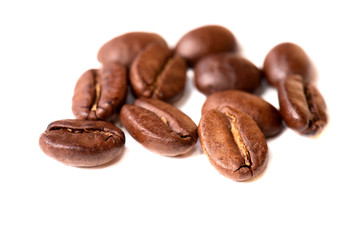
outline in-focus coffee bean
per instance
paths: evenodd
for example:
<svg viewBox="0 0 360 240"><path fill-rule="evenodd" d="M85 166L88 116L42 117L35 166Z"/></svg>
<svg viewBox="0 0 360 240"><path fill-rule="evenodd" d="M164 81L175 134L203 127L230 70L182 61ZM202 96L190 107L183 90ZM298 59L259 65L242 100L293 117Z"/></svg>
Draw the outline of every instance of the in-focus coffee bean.
<svg viewBox="0 0 360 240"><path fill-rule="evenodd" d="M327 123L328 119L326 109L326 104L324 99L313 83L305 83L300 75L291 75L284 81L278 84L278 93L280 109L280 112L287 126L296 131L302 134L309 135L315 135L321 132Z"/></svg>
<svg viewBox="0 0 360 240"><path fill-rule="evenodd" d="M264 170L267 163L267 157L268 147L264 136L255 122L250 116L243 112L229 107L224 107L219 110L210 110L203 114L200 121L198 129L198 133L202 149L207 156L213 166L222 174L227 177L236 181L241 181L248 180L258 175Z"/></svg>
<svg viewBox="0 0 360 240"><path fill-rule="evenodd" d="M219 54L211 54L199 60L195 66L194 71L194 79L195 85L199 91L206 95L209 95L216 92L234 89L250 92L254 92L260 85L262 76L260 70L252 63L248 60L235 54L225 53L221 53Z"/></svg>
<svg viewBox="0 0 360 240"><path fill-rule="evenodd" d="M126 104L122 107L120 114L120 121L126 129L132 136L136 140L148 149L159 154L169 156L175 156L187 153L192 149L197 141L197 126L188 116L175 107L160 100L154 99L140 98L134 101L134 105Z"/></svg>
<svg viewBox="0 0 360 240"><path fill-rule="evenodd" d="M192 30L181 37L176 46L175 52L179 55L186 59L188 63L192 66L201 58L207 55L212 53L227 52L235 52L237 49L237 43L235 37L231 31L226 28L222 26L216 25L207 25Z"/></svg>
<svg viewBox="0 0 360 240"><path fill-rule="evenodd" d="M155 33L145 32L130 32L119 36L112 39L106 43L99 49L97 57L101 63L116 62L128 68L129 68L139 52L145 48L148 44L152 43L156 43L162 45L167 46L166 41L159 35Z"/></svg>
<svg viewBox="0 0 360 240"><path fill-rule="evenodd" d="M184 59L179 56L172 56L172 53L167 46L156 44L149 44L143 51L138 54L131 67L130 74L130 81L132 89L137 97L144 97L160 99L166 101L174 100L177 97L183 92L186 80L186 73L187 67Z"/></svg>
<svg viewBox="0 0 360 240"><path fill-rule="evenodd" d="M293 43L285 42L287 43L282 43L276 46L270 50L265 59L263 69L266 78L270 85L275 86L280 82L286 79L291 75L298 75L302 76L304 82L309 82L313 81L315 71L310 59L303 49L299 46Z"/></svg>
<svg viewBox="0 0 360 240"><path fill-rule="evenodd" d="M241 91L237 90L227 90L229 91L218 92L211 95L207 98L202 107L202 114L212 109L220 110L222 108L228 106L246 113L252 117L258 125L261 130L266 137L271 137L276 135L280 133L283 128L282 118L278 110L272 105L258 96Z"/></svg>
<svg viewBox="0 0 360 240"><path fill-rule="evenodd" d="M104 121L91 121L75 119L69 120L61 120L50 123L45 132L40 135L39 142L40 147L44 153L67 165L79 167L93 167L103 165L119 158L125 143L125 137L123 131L112 124Z"/></svg>
<svg viewBox="0 0 360 240"><path fill-rule="evenodd" d="M72 111L76 118L87 120L107 120L115 114L125 102L127 91L127 86L126 69L122 66L113 62L104 64L102 68L97 70L95 69L91 69L85 72L79 79L76 84L72 101Z"/></svg>

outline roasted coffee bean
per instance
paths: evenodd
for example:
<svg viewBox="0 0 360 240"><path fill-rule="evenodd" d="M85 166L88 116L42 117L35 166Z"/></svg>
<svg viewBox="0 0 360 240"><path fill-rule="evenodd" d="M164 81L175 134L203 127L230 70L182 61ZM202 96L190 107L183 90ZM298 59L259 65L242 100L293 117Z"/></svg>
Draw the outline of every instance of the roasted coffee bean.
<svg viewBox="0 0 360 240"><path fill-rule="evenodd" d="M172 53L167 46L156 44L150 44L139 54L132 64L130 74L130 82L134 92L137 97L144 97L160 99L165 101L169 101L179 96L183 91L185 86L187 65L184 60L178 56L172 56Z"/></svg>
<svg viewBox="0 0 360 240"><path fill-rule="evenodd" d="M265 137L269 137L277 135L283 129L282 118L278 110L272 105L261 98L255 95L250 94L242 91L234 90L225 91L216 93L209 96L204 103L202 109L202 114L212 109L216 109L219 110L224 107L228 106L246 113L252 117L258 125Z"/></svg>
<svg viewBox="0 0 360 240"><path fill-rule="evenodd" d="M235 52L237 49L237 43L235 37L232 32L225 28L221 26L215 25L208 25L201 27L197 28L185 34L178 42L176 46L176 54L178 54L187 60L189 64L193 66L199 59L207 55L212 53L227 52Z"/></svg>
<svg viewBox="0 0 360 240"><path fill-rule="evenodd" d="M291 75L284 81L278 85L278 93L280 109L280 112L287 126L301 134L310 135L315 135L321 132L327 123L326 103L324 99L313 83L305 83L300 75Z"/></svg>
<svg viewBox="0 0 360 240"><path fill-rule="evenodd" d="M53 122L48 126L45 132L41 134L39 141L40 147L44 153L67 165L79 167L92 167L99 166L117 159L120 157L125 141L125 136L121 129L108 122L102 121L91 121L85 120L74 119L70 120L61 120Z"/></svg>
<svg viewBox="0 0 360 240"><path fill-rule="evenodd" d="M118 112L120 107L125 102L127 90L127 86L126 69L122 66L116 63L105 63L101 69L91 69L85 72L79 79L76 84L72 101L72 111L76 118L87 120L108 120L114 113Z"/></svg>
<svg viewBox="0 0 360 240"><path fill-rule="evenodd" d="M183 154L189 152L193 147L197 141L197 126L188 116L175 107L160 100L154 99L140 98L134 101L134 105L125 104L121 110L120 115L121 122L126 129L133 137L137 141L150 150L159 154L169 156L174 156Z"/></svg>
<svg viewBox="0 0 360 240"><path fill-rule="evenodd" d="M112 39L103 45L100 49L97 56L99 61L102 63L113 62L117 62L122 65L128 68L130 67L133 61L139 52L145 48L148 44L153 43L157 43L164 46L168 46L166 42L160 35L154 33L144 32L130 32L119 36Z"/></svg>
<svg viewBox="0 0 360 240"><path fill-rule="evenodd" d="M241 90L249 92L253 92L261 85L261 72L255 65L246 59L237 55L228 53L222 53L216 54L209 55L199 60L195 66L194 71L194 77L195 85L199 91L207 95L209 95L216 92L233 89Z"/></svg>
<svg viewBox="0 0 360 240"><path fill-rule="evenodd" d="M313 81L314 75L314 69L310 59L305 52L301 47L293 43L285 42L287 43L282 43L274 47L267 55L264 62L264 68L263 70L267 80L271 86L276 86L280 82L286 79L291 75L301 75L304 82L309 82Z"/></svg>
<svg viewBox="0 0 360 240"><path fill-rule="evenodd" d="M255 122L250 116L243 112L229 107L224 107L219 111L214 109L206 112L201 118L198 129L199 137L202 149L209 159L212 165L223 175L236 181L241 181L248 180L258 175L264 170L267 163L267 157L268 147L264 136Z"/></svg>

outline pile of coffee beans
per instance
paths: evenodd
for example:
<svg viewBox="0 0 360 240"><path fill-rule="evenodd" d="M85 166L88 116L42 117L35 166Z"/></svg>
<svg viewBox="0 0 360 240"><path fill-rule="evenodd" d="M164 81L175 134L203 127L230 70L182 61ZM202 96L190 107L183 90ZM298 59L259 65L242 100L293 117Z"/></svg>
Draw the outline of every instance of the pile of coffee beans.
<svg viewBox="0 0 360 240"><path fill-rule="evenodd" d="M215 168L223 175L236 181L243 181L253 178L263 171L266 166L268 158L268 148L266 139L280 134L285 125L303 135L315 135L320 133L327 123L326 103L314 83L314 68L309 58L302 48L292 43L281 43L270 50L265 59L263 69L259 69L251 62L239 54L237 41L232 32L224 27L216 25L207 25L188 32L180 39L174 48L170 48L164 39L157 34L146 32L130 32L119 36L105 43L100 49L97 57L102 66L98 69L87 70L77 81L72 101L72 110L76 119L53 121L40 136L39 143L44 153L70 166L83 167L94 167L108 163L119 158L125 143L125 136L122 130L115 125L118 120L131 136L149 150L165 156L177 156L189 152L195 145L199 137L203 151ZM201 110L202 115L198 127L191 118L171 104L180 98L186 83L186 73L188 69L194 70L194 82L197 89L208 97ZM260 86L263 78L272 86L277 89L280 109L279 110L260 97L253 94ZM128 93L136 98L132 104L126 102Z"/></svg>

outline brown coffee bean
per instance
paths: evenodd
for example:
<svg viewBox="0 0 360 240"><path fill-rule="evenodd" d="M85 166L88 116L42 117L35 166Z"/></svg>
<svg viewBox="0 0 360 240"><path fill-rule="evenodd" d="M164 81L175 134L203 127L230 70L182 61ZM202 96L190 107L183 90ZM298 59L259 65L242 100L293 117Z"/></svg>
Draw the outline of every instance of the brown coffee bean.
<svg viewBox="0 0 360 240"><path fill-rule="evenodd" d="M208 25L201 27L197 28L185 34L177 43L175 52L187 60L189 64L193 66L199 59L207 55L212 53L227 52L235 52L237 49L237 45L235 37L232 32L225 28L221 26L215 25Z"/></svg>
<svg viewBox="0 0 360 240"><path fill-rule="evenodd" d="M198 90L206 95L209 95L216 92L233 89L241 90L249 92L255 91L261 85L261 72L255 65L246 59L237 55L228 53L221 53L219 54L215 54L209 55L199 60L195 66L194 71L194 82Z"/></svg>
<svg viewBox="0 0 360 240"><path fill-rule="evenodd" d="M324 99L313 83L305 83L300 75L291 75L284 81L278 84L278 93L280 108L280 112L287 126L301 134L310 135L315 135L321 132L327 123L326 103Z"/></svg>
<svg viewBox="0 0 360 240"><path fill-rule="evenodd" d="M168 46L166 42L160 35L154 33L144 32L130 32L119 36L112 39L103 45L100 49L97 56L99 61L102 63L112 62L116 62L128 68L130 67L133 61L139 52L145 48L148 44L153 43L157 43L164 46Z"/></svg>
<svg viewBox="0 0 360 240"><path fill-rule="evenodd" d="M264 73L266 78L270 85L275 86L280 82L284 80L291 75L298 75L302 76L305 82L309 82L313 80L314 76L314 69L310 60L310 59L302 48L296 44L286 42L288 43L282 43L274 47L267 55L264 62Z"/></svg>
<svg viewBox="0 0 360 240"><path fill-rule="evenodd" d="M125 101L127 92L127 88L126 69L122 66L116 63L105 63L101 69L91 69L85 72L79 79L76 84L72 101L72 111L76 118L87 120L105 120L110 118L113 114L117 112Z"/></svg>
<svg viewBox="0 0 360 240"><path fill-rule="evenodd" d="M267 163L267 157L268 147L264 136L253 119L248 115L242 111L236 110L230 107L224 107L219 111L214 109L206 112L201 118L199 125L198 131L201 147L213 166L223 175L236 181L241 181L248 180L260 174L264 169Z"/></svg>
<svg viewBox="0 0 360 240"><path fill-rule="evenodd" d="M132 64L130 72L130 82L134 92L137 97L144 97L160 99L166 101L172 100L184 91L186 76L186 71L187 69L185 61L179 56L173 56L170 50L167 46L155 44L150 44L139 54Z"/></svg>
<svg viewBox="0 0 360 240"><path fill-rule="evenodd" d="M160 100L154 99L140 98L135 101L134 105L125 104L121 110L120 115L121 122L126 129L137 141L150 150L159 154L169 156L174 156L183 154L189 152L193 147L197 141L197 126L188 116L173 106Z"/></svg>
<svg viewBox="0 0 360 240"><path fill-rule="evenodd" d="M92 167L99 166L117 159L120 157L125 141L125 136L121 129L108 122L100 121L91 121L75 119L70 120L61 120L53 122L48 126L45 132L41 134L39 141L40 147L44 153L67 165L79 167Z"/></svg>
<svg viewBox="0 0 360 240"><path fill-rule="evenodd" d="M212 109L220 110L222 108L228 106L233 108L237 110L241 110L251 116L258 125L261 130L266 137L271 137L276 135L280 133L283 128L282 118L278 110L272 105L258 96L247 93L242 91L233 90L226 91L215 93L209 96L204 103L202 109L202 114Z"/></svg>

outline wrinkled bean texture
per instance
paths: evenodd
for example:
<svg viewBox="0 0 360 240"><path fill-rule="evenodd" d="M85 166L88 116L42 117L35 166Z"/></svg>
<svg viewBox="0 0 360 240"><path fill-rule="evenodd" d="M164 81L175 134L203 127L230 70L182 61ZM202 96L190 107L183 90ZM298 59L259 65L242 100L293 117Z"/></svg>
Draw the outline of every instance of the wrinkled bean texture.
<svg viewBox="0 0 360 240"><path fill-rule="evenodd" d="M159 35L154 33L146 32L130 32L119 36L112 39L106 43L99 49L97 57L101 63L116 62L128 68L129 68L139 52L143 50L148 44L155 43L162 45L167 46L166 41Z"/></svg>
<svg viewBox="0 0 360 240"><path fill-rule="evenodd" d="M219 110L224 107L228 106L246 113L252 117L258 125L261 130L266 137L271 137L276 135L280 133L283 128L282 118L278 110L272 105L258 96L241 91L235 90L227 90L229 91L218 92L211 95L207 98L202 107L202 114L212 109L216 109Z"/></svg>
<svg viewBox="0 0 360 240"><path fill-rule="evenodd" d="M222 26L216 25L207 25L192 30L181 37L175 48L175 53L186 59L190 66L194 66L197 61L201 58L207 55L212 53L227 52L233 52L237 51L237 43L235 37L231 31L226 28Z"/></svg>
<svg viewBox="0 0 360 240"><path fill-rule="evenodd" d="M108 122L102 121L93 121L74 119L69 120L60 120L50 123L45 132L40 135L39 142L40 147L44 153L67 165L79 167L93 167L103 165L119 158L122 152L123 147L125 143L125 136L121 129Z"/></svg>
<svg viewBox="0 0 360 240"><path fill-rule="evenodd" d="M78 80L75 87L72 102L72 111L76 118L86 120L107 120L120 110L120 108L125 102L127 91L127 86L126 69L122 66L116 63L107 63L100 69L91 69L85 72Z"/></svg>
<svg viewBox="0 0 360 240"><path fill-rule="evenodd" d="M248 60L235 54L223 53L219 54L215 54L209 55L199 60L194 69L194 79L195 85L199 91L206 95L221 91L235 89L249 92L253 92L261 85L261 72L255 65Z"/></svg>
<svg viewBox="0 0 360 240"><path fill-rule="evenodd" d="M265 169L267 162L268 147L264 136L253 119L244 112L228 107L224 107L219 110L211 110L206 112L201 118L198 129L198 133L202 149L207 156L213 166L222 174L227 177L236 181L243 181L251 179L259 175Z"/></svg>
<svg viewBox="0 0 360 240"><path fill-rule="evenodd" d="M188 116L175 107L169 104L157 99L140 98L134 101L134 105L125 104L121 110L120 115L120 121L126 129L132 136L136 140L148 149L156 153L167 156L175 156L184 154L190 151L194 146L197 141L197 126Z"/></svg>
<svg viewBox="0 0 360 240"><path fill-rule="evenodd" d="M155 44L150 44L138 55L131 67L130 76L130 81L133 91L137 97L144 97L160 99L166 101L172 100L179 96L184 90L186 79L186 72L187 68L185 60L178 56L172 56L172 53L169 48L163 45Z"/></svg>
<svg viewBox="0 0 360 240"><path fill-rule="evenodd" d="M287 77L289 78L285 81L278 85L278 95L280 107L280 112L287 126L301 134L310 135L315 135L321 132L327 123L328 120L325 100L324 99L313 83L304 83L301 76L297 75Z"/></svg>
<svg viewBox="0 0 360 240"><path fill-rule="evenodd" d="M302 76L304 82L309 82L313 81L315 73L314 68L310 59L303 49L299 46L293 43L286 42L278 45L271 49L267 55L264 61L264 65L263 70L267 80L270 85L275 86L280 82L285 80L288 76L293 75L298 75Z"/></svg>

